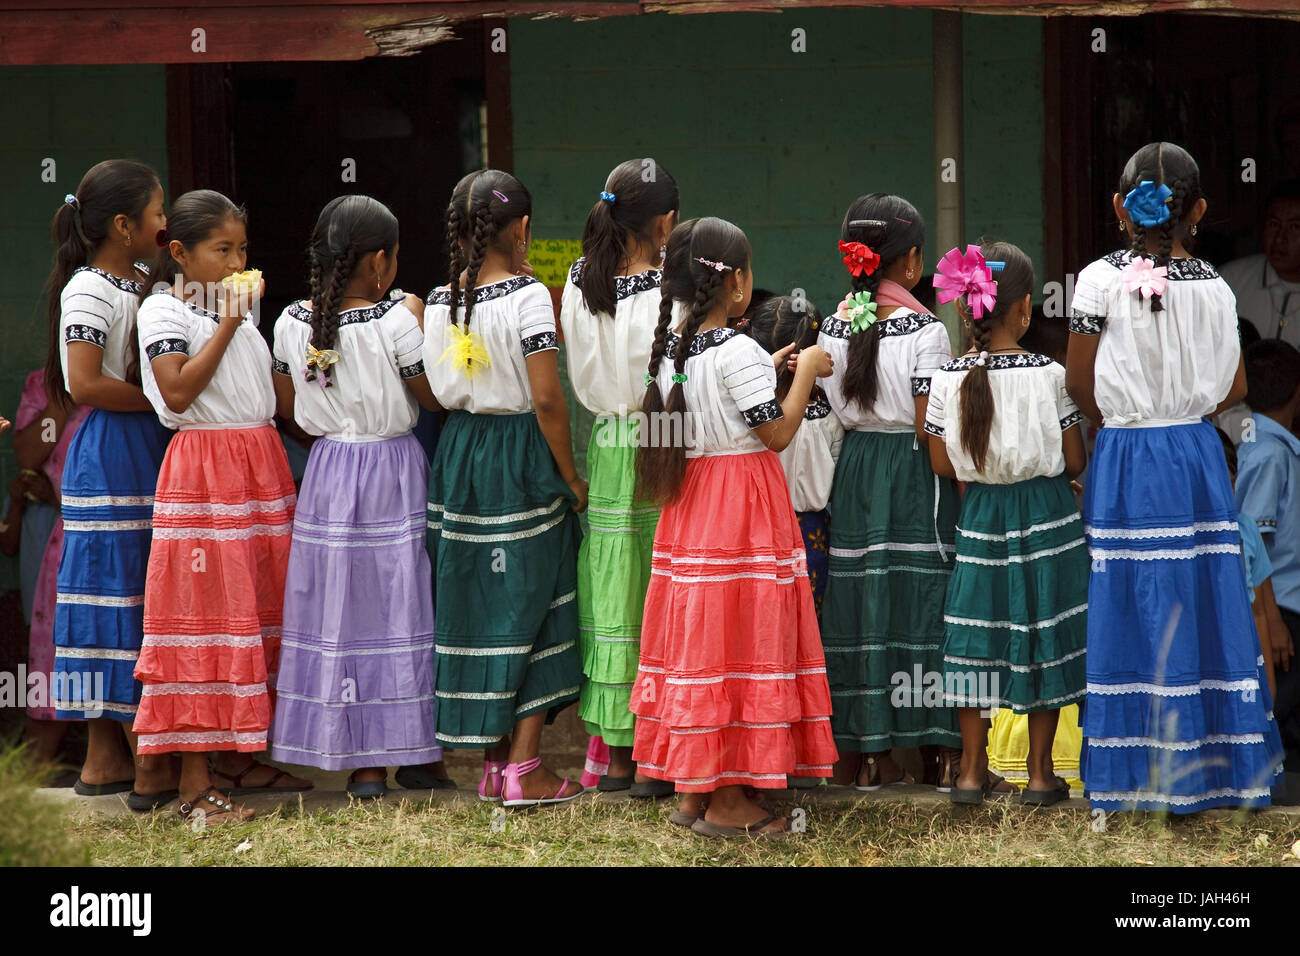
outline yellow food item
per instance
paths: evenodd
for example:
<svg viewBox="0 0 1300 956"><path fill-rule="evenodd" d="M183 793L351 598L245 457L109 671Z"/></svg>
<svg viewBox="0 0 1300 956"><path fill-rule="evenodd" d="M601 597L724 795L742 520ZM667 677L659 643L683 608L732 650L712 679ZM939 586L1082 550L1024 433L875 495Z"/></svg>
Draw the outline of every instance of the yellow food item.
<svg viewBox="0 0 1300 956"><path fill-rule="evenodd" d="M254 269L232 274L223 279L223 285L238 294L251 294L257 292L262 278L262 271Z"/></svg>

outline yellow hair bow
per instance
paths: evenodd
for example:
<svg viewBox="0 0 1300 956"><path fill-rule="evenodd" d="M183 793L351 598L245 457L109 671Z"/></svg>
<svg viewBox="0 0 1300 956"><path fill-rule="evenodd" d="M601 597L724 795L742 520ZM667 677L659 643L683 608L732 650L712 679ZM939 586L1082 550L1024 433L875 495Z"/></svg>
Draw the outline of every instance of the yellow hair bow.
<svg viewBox="0 0 1300 956"><path fill-rule="evenodd" d="M451 344L445 349L437 364L441 364L448 356L452 358L454 368L462 373L468 378L473 379L482 368L491 368L491 361L481 338L475 332L467 332L459 325L453 324L447 327L452 339Z"/></svg>
<svg viewBox="0 0 1300 956"><path fill-rule="evenodd" d="M318 376L313 371L313 367L317 372L324 373L329 367L340 361L341 356L338 351L331 349L318 350L308 342L306 346L306 381L317 380ZM329 385L323 373L318 377L322 386Z"/></svg>

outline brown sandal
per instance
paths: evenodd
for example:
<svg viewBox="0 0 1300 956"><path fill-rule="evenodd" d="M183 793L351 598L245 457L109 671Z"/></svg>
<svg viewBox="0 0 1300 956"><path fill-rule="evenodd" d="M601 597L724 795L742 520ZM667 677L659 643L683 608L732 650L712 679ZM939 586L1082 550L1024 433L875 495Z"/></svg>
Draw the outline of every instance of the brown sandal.
<svg viewBox="0 0 1300 956"><path fill-rule="evenodd" d="M235 796L269 792L282 792L287 793L307 791L313 789L313 784L309 783L305 786L275 787L276 782L291 776L288 771L255 760L238 773L234 774L212 768L209 773L218 775L231 781L231 786L224 788L229 796ZM272 769L276 772L261 786L244 785L243 781L245 777L260 768Z"/></svg>
<svg viewBox="0 0 1300 956"><path fill-rule="evenodd" d="M885 782L880 782L879 760L875 754L863 753L863 762L868 770L868 781L866 785L857 785L855 776L854 789L861 792L872 792L886 787L908 785L914 784L915 780L907 771L900 767L901 775L898 779Z"/></svg>
<svg viewBox="0 0 1300 956"><path fill-rule="evenodd" d="M226 796L214 787L210 786L196 795L192 801L182 801L177 808L178 815L184 820L191 821L202 818L205 823L218 822L246 822L254 817L256 811L229 801Z"/></svg>

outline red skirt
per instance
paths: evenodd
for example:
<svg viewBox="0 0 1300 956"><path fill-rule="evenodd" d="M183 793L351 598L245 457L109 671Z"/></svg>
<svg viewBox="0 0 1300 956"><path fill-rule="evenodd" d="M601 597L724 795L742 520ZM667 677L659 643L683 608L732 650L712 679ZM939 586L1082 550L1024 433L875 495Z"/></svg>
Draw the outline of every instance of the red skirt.
<svg viewBox="0 0 1300 956"><path fill-rule="evenodd" d="M155 499L152 541L145 590L143 643L134 673L144 686L134 725L141 753L232 750L256 752L266 749L275 674L278 665L284 593L296 495L285 452L274 427L181 430L170 444L161 467Z"/></svg>
<svg viewBox="0 0 1300 956"><path fill-rule="evenodd" d="M708 792L730 784L782 789L788 776L828 777L837 758L830 725L830 695L802 536L777 454L764 452L694 458L688 461L682 492L662 513L655 536L651 578L646 599L638 674L629 706L637 716L633 756L644 775L675 782L678 792Z"/></svg>

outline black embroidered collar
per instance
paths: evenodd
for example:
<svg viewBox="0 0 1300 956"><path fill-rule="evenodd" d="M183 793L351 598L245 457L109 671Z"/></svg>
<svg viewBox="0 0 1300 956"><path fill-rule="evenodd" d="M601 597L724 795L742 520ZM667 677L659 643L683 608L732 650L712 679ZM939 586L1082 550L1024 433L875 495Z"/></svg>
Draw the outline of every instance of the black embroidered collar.
<svg viewBox="0 0 1300 956"><path fill-rule="evenodd" d="M904 335L910 334L933 322L939 321L935 316L900 309L885 319L877 321L880 337ZM833 337L847 339L851 336L850 323L836 316L831 316L822 322L822 331Z"/></svg>
<svg viewBox="0 0 1300 956"><path fill-rule="evenodd" d="M657 289L661 287L662 273L661 269L652 269L645 272L629 276L615 276L615 297L618 301L652 289ZM581 257L573 263L569 272L569 279L577 288L581 289L582 270L585 264L585 257Z"/></svg>
<svg viewBox="0 0 1300 956"><path fill-rule="evenodd" d="M726 327L720 327L696 334L692 340L688 353L688 358L698 356L708 349L721 344L740 334L734 329ZM680 336L670 330L667 334L667 340L665 348L665 357L670 359L675 358L678 344L681 340Z"/></svg>
<svg viewBox="0 0 1300 956"><path fill-rule="evenodd" d="M531 276L517 276L476 287L475 292L475 305L494 299L504 297L533 284L540 284L539 280ZM450 290L441 288L431 291L426 299L426 305L435 305L450 306ZM463 307L464 300L463 293L458 296L458 305Z"/></svg>
<svg viewBox="0 0 1300 956"><path fill-rule="evenodd" d="M364 323L380 318L398 304L400 300L388 299L377 302L371 306L345 310L338 315L338 323L340 327L348 325ZM294 302L288 310L290 316L310 325L312 318L312 310L303 306L302 302Z"/></svg>
<svg viewBox="0 0 1300 956"><path fill-rule="evenodd" d="M817 396L806 405L804 418L809 421L821 419L826 417L831 414L832 410L830 405L824 396Z"/></svg>
<svg viewBox="0 0 1300 956"><path fill-rule="evenodd" d="M1039 368L1053 364L1053 360L1047 356L1035 353L996 353L990 355L987 361L988 370L996 370L1014 368ZM942 369L946 371L963 371L975 367L978 356L971 355L957 358L943 365Z"/></svg>
<svg viewBox="0 0 1300 956"><path fill-rule="evenodd" d="M1205 280L1218 278L1219 274L1210 264L1198 258L1190 257L1186 258L1172 258L1168 265L1168 279L1173 280ZM1117 269L1122 269L1133 257L1132 250L1117 250L1104 257L1104 261Z"/></svg>
<svg viewBox="0 0 1300 956"><path fill-rule="evenodd" d="M121 290L138 295L143 285L140 281L124 279L92 266L83 266L74 270L74 274L85 271L90 272L102 278Z"/></svg>

